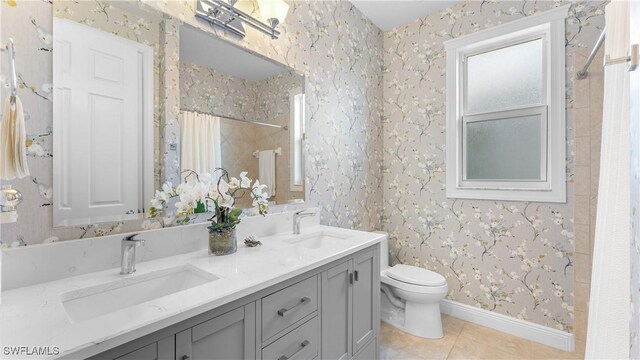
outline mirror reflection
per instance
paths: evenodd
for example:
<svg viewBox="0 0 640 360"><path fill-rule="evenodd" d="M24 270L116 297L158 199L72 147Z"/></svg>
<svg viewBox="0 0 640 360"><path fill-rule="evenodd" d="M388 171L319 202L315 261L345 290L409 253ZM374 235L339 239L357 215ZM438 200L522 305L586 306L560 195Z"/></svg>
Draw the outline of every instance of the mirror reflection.
<svg viewBox="0 0 640 360"><path fill-rule="evenodd" d="M266 185L272 204L282 204L303 198L302 168L302 152L304 128L304 79L294 71L207 35L199 30L186 25L181 27L180 40L180 94L181 168L184 177L189 169L201 173L211 173L213 169L221 167L234 174L246 171ZM240 207L250 207L250 199L246 198L246 204L240 203Z"/></svg>
<svg viewBox="0 0 640 360"><path fill-rule="evenodd" d="M54 151L59 155L54 158L54 226L59 227L138 219L147 217L149 200L167 179L178 179L177 173L185 174L190 170L200 173L211 173L217 168L224 168L234 175L244 171L267 186L271 205L304 200L304 78L293 70L166 16L136 1L81 2L54 1ZM169 136L165 130L166 121L177 121L180 133ZM176 152L175 164L167 165L167 151ZM239 207L251 207L250 199L240 200ZM167 100L173 97L180 100L176 105Z"/></svg>

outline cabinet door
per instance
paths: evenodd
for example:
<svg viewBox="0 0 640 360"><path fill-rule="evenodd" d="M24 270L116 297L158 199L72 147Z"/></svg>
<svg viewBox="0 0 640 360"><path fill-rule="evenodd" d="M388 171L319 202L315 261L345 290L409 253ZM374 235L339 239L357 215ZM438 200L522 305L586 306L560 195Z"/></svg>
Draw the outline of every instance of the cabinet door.
<svg viewBox="0 0 640 360"><path fill-rule="evenodd" d="M353 353L355 354L369 342L374 336L378 325L375 323L377 307L376 299L380 297L378 289L380 285L375 283L379 278L379 274L375 274L377 267L377 258L375 248L358 255L354 258L353 308L352 314L353 328Z"/></svg>
<svg viewBox="0 0 640 360"><path fill-rule="evenodd" d="M255 359L255 303L251 303L207 321L192 328L176 334L176 360L226 360Z"/></svg>
<svg viewBox="0 0 640 360"><path fill-rule="evenodd" d="M353 360L374 360L378 359L378 348L376 339L374 338L372 341L365 345L365 348L359 352L359 353L354 356Z"/></svg>
<svg viewBox="0 0 640 360"><path fill-rule="evenodd" d="M350 283L350 279L352 275L352 260L340 264L322 273L322 359L348 359L352 353L351 345L352 341L351 337L352 331L351 317L352 291L352 287Z"/></svg>
<svg viewBox="0 0 640 360"><path fill-rule="evenodd" d="M115 360L174 360L174 337L170 336L155 343L150 344L116 358Z"/></svg>

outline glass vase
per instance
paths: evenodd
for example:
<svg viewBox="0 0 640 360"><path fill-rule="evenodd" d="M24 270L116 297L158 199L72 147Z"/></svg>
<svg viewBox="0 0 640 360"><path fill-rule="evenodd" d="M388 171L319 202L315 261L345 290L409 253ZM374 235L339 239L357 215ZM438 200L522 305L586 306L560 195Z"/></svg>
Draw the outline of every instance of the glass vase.
<svg viewBox="0 0 640 360"><path fill-rule="evenodd" d="M209 231L209 254L217 256L231 254L237 252L237 246L236 231L237 230L233 229L225 232Z"/></svg>

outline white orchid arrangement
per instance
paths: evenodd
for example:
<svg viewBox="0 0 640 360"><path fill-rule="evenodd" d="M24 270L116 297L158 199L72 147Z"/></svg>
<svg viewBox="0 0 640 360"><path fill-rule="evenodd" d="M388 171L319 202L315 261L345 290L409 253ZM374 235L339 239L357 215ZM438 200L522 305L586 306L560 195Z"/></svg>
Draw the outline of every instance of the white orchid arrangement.
<svg viewBox="0 0 640 360"><path fill-rule="evenodd" d="M185 224L192 220L192 214L210 211L214 214L209 220L212 224L208 230L215 232L225 232L234 229L240 222L240 217L242 210L234 207L236 200L248 194L253 200L252 205L257 208L260 215L266 215L268 208L268 195L264 190L267 185L260 184L259 180L253 181L247 177L247 172L242 172L239 179L235 177L230 177L225 169L217 169L213 172L219 171L223 174L217 178L211 174L198 174L192 171L185 171L189 173L183 182L174 188L170 182L163 184L162 190L156 190L154 197L151 201L150 216L154 218L163 214L168 207L169 199L179 197L175 203L176 223Z"/></svg>

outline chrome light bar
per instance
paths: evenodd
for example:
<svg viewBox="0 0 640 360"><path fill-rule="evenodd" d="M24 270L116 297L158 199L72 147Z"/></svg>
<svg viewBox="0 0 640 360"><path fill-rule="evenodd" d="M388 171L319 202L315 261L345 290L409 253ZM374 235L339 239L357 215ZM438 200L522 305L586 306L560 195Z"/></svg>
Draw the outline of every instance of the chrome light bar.
<svg viewBox="0 0 640 360"><path fill-rule="evenodd" d="M218 26L242 38L246 35L244 25L247 24L260 31L268 35L273 39L279 38L280 32L274 28L278 24L274 21L273 26L268 25L243 11L238 9L234 6L237 0L197 0L196 16L208 22L213 25Z"/></svg>

